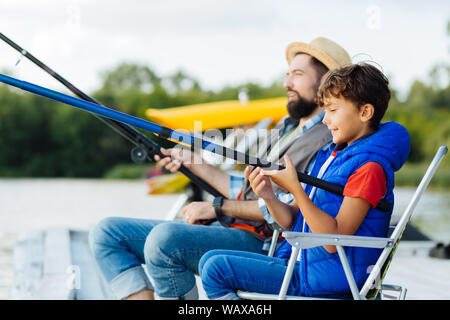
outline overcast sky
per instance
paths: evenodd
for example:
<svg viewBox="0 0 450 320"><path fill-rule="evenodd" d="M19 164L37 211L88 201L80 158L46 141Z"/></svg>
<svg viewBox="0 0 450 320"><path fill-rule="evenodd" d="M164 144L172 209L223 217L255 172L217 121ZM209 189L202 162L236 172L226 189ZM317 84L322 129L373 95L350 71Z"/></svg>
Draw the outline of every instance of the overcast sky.
<svg viewBox="0 0 450 320"><path fill-rule="evenodd" d="M218 89L227 84L236 85L250 80L266 85L286 72L285 46L294 41L308 42L318 36L325 36L341 44L356 61L375 60L391 78L393 87L404 92L415 78L425 79L432 66L439 62L449 62L450 37L446 37L446 27L450 17L450 1L294 1L198 0L66 0L0 0L0 31L33 54L83 90L90 92L100 87L102 71L109 70L124 61L147 64L160 75L167 75L180 68L198 79L204 88ZM62 87L42 71L24 59L15 67L19 54L1 41L0 46L0 70L7 68L13 71L18 78L63 91Z"/></svg>

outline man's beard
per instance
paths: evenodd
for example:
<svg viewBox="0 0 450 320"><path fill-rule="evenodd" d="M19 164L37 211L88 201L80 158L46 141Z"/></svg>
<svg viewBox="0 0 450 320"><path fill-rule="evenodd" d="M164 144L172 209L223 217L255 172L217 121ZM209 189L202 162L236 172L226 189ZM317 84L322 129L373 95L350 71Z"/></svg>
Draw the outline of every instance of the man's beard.
<svg viewBox="0 0 450 320"><path fill-rule="evenodd" d="M317 104L313 101L309 101L300 96L299 96L298 100L294 101L289 101L287 105L287 109L290 116L292 118L299 120L304 117L308 116L317 108Z"/></svg>

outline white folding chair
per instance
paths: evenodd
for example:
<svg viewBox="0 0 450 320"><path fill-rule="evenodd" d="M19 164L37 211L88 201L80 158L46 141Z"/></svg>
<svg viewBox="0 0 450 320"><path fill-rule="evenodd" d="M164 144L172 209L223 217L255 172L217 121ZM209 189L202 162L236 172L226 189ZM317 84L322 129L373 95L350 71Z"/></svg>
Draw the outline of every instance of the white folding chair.
<svg viewBox="0 0 450 320"><path fill-rule="evenodd" d="M324 299L319 297L286 296L286 293L291 280L293 270L300 250L327 245L332 245L336 246L350 289L353 299L357 300L364 299L376 299L380 291L395 291L399 292L398 299L405 299L407 289L398 285L392 285L382 284L385 275L406 227L416 206L427 187L443 158L449 149L445 146L441 146L438 150L424 175L411 200L392 233L388 238L357 236L340 235L336 234L321 234L297 232L283 232L282 235L292 246L292 251L284 278L278 295L254 293L255 292L238 291L237 295L243 299L267 300L280 299L278 300L291 299ZM348 246L374 248L384 249L369 275L365 283L359 291L355 281L343 247Z"/></svg>

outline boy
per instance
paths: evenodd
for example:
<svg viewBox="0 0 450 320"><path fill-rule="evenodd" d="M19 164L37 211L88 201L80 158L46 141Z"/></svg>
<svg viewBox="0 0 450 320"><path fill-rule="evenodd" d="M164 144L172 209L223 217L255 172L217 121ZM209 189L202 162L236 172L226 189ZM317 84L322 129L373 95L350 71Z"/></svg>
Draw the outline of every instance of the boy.
<svg viewBox="0 0 450 320"><path fill-rule="evenodd" d="M357 64L330 71L325 77L318 91L318 103L326 112L323 122L332 133L333 142L328 148L319 151L310 174L330 182L346 186L342 197L307 185L304 190L297 179L296 172L289 157L285 157L286 169L271 171L247 168L245 172L255 193L264 200L271 214L280 226L287 230L320 233L386 237L393 206L394 171L400 170L409 153L409 135L404 127L394 122L379 124L388 106L390 95L387 78L374 66L366 64ZM274 258L245 252L217 250L206 253L198 265L204 288L210 299L237 299L235 291L240 289L275 294L279 292L291 250L290 246L285 240L278 249ZM322 246L301 251L288 291L288 295L347 297L350 290L342 267L334 246ZM345 251L358 287L363 286L369 272L381 253L381 249L346 247ZM289 205L282 203L274 196L269 179L294 194L295 201ZM383 197L392 204L389 213L374 208Z"/></svg>

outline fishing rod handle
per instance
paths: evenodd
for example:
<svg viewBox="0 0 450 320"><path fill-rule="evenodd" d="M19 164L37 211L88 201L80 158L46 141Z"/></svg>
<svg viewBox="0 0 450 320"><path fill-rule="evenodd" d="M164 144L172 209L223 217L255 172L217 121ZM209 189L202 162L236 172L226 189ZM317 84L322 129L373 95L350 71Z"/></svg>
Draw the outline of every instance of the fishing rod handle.
<svg viewBox="0 0 450 320"><path fill-rule="evenodd" d="M339 195L343 195L344 187L340 185L333 183L328 182L328 181L311 176L297 171L297 176L300 181L305 183L316 187ZM377 205L376 208L384 212L388 212L391 207L391 203L385 199L381 199ZM280 171L286 167L279 166Z"/></svg>

